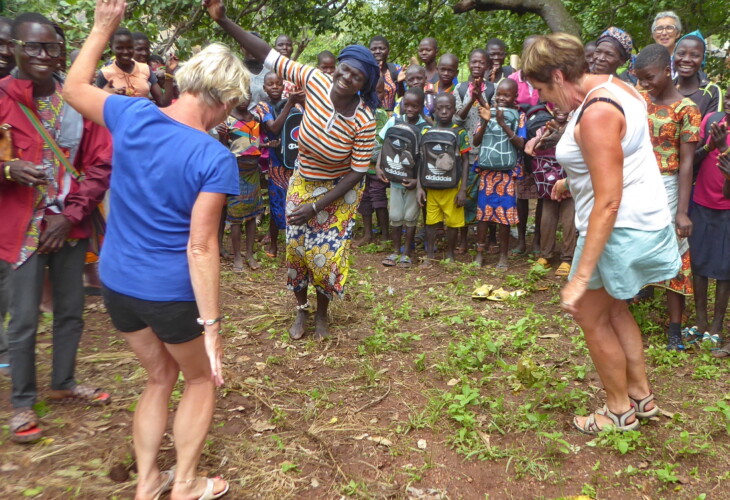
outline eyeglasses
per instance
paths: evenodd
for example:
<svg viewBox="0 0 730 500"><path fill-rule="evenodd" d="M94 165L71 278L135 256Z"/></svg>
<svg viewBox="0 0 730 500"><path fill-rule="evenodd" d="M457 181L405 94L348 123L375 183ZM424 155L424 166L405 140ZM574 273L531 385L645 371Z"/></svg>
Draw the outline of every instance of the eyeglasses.
<svg viewBox="0 0 730 500"><path fill-rule="evenodd" d="M652 30L656 33L671 33L678 30L678 27L674 25L665 25L663 26L655 26L654 30Z"/></svg>
<svg viewBox="0 0 730 500"><path fill-rule="evenodd" d="M62 44L55 42L26 42L19 40L11 40L16 44L23 47L24 51L28 56L35 57L40 56L43 50L50 57L59 57L62 52Z"/></svg>

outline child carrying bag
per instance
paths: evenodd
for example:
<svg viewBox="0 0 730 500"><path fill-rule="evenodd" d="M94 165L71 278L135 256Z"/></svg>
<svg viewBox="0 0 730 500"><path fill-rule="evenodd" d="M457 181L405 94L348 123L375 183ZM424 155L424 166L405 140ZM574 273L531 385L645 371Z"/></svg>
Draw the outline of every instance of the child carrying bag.
<svg viewBox="0 0 730 500"><path fill-rule="evenodd" d="M458 129L448 128L431 128L421 137L421 152L423 161L419 176L422 187L428 189L451 189L457 187L461 176L462 164L459 143Z"/></svg>
<svg viewBox="0 0 730 500"><path fill-rule="evenodd" d="M479 151L478 162L478 168L483 170L502 171L512 170L516 165L518 157L517 150L511 143L508 135L496 121L496 110L492 109L491 118L487 124L482 143ZM517 110L510 108L501 108L504 114L504 118L505 122L511 130L516 131L519 119L519 114Z"/></svg>
<svg viewBox="0 0 730 500"><path fill-rule="evenodd" d="M403 180L416 178L418 161L420 156L419 152L420 146L420 133L417 127L397 118L394 124L388 130L383 141L381 152L381 166L386 177L389 181L399 182Z"/></svg>

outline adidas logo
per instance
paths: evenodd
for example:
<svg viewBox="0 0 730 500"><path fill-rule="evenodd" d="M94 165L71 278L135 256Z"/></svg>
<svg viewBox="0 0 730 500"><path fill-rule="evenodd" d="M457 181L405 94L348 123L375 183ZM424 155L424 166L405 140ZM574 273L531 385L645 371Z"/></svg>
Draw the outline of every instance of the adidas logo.
<svg viewBox="0 0 730 500"><path fill-rule="evenodd" d="M393 146L400 148L401 146L401 142L397 139L396 139L392 141Z"/></svg>
<svg viewBox="0 0 730 500"><path fill-rule="evenodd" d="M437 144L432 147L432 151L436 152L440 152L444 150L444 148L442 145L438 144Z"/></svg>

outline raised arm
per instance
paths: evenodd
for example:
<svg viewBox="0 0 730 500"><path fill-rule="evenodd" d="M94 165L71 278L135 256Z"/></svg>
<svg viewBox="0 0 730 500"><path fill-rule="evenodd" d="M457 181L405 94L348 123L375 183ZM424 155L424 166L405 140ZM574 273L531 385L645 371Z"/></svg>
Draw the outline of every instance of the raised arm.
<svg viewBox="0 0 730 500"><path fill-rule="evenodd" d="M208 11L212 19L225 31L238 42L242 49L249 53L254 58L263 64L267 56L272 49L270 45L261 39L240 27L226 16L225 9L222 0L203 0L203 5Z"/></svg>
<svg viewBox="0 0 730 500"><path fill-rule="evenodd" d="M86 118L100 125L105 126L103 115L104 103L111 94L90 84L94 79L97 65L110 38L121 22L126 8L126 0L97 0L95 12L94 24L89 35L68 74L63 89L63 97L67 102Z"/></svg>

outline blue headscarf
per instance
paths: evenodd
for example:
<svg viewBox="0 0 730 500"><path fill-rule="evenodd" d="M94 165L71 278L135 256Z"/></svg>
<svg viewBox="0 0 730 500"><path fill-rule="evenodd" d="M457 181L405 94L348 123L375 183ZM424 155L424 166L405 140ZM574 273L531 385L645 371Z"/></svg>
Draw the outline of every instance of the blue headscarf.
<svg viewBox="0 0 730 500"><path fill-rule="evenodd" d="M685 39L689 37L699 40L703 45L703 58L702 62L701 67L704 68L706 63L706 58L707 48L705 38L699 30L696 30L683 36L678 40L675 46L674 52L676 55L677 48L681 42Z"/></svg>
<svg viewBox="0 0 730 500"><path fill-rule="evenodd" d="M339 53L338 60L340 63L344 62L348 65L360 71L364 74L366 81L359 93L365 104L368 107L374 112L379 107L380 103L375 89L380 78L380 67L369 49L361 45L349 45Z"/></svg>

